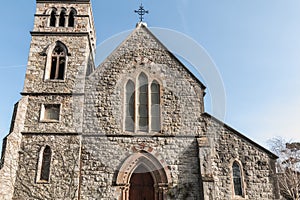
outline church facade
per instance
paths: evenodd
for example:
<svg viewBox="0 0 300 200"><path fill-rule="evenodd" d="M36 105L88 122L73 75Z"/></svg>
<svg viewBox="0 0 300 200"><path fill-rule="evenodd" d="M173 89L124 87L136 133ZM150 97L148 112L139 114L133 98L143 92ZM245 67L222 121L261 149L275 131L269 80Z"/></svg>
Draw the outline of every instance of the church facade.
<svg viewBox="0 0 300 200"><path fill-rule="evenodd" d="M23 200L44 199L51 200L160 200L183 199L200 200L240 200L244 199L259 200L269 200L280 199L275 166L278 157L204 111L205 86L152 34L144 23L139 23L136 28L120 46L99 66L94 66L96 35L90 0L36 0L37 6L24 87L21 100L16 104L10 132L4 140L1 160L0 181L0 200Z"/></svg>

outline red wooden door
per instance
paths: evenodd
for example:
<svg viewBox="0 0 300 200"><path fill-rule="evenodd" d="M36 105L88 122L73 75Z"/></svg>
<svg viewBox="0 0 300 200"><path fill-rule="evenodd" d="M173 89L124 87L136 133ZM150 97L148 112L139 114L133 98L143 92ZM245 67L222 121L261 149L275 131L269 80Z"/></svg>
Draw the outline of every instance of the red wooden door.
<svg viewBox="0 0 300 200"><path fill-rule="evenodd" d="M139 167L136 171L137 172L133 174L130 181L130 185L129 200L154 200L154 182L151 174L143 167Z"/></svg>

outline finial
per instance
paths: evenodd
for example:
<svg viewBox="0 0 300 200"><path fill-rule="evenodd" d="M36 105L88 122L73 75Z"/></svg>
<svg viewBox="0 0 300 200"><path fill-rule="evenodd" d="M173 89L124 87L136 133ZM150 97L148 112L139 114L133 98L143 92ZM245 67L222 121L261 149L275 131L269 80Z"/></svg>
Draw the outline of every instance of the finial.
<svg viewBox="0 0 300 200"><path fill-rule="evenodd" d="M145 10L142 4L142 2L139 8L139 10L135 10L134 12L139 14L137 15L140 15L140 22L142 22L144 18L143 15L147 14L150 12L147 10Z"/></svg>

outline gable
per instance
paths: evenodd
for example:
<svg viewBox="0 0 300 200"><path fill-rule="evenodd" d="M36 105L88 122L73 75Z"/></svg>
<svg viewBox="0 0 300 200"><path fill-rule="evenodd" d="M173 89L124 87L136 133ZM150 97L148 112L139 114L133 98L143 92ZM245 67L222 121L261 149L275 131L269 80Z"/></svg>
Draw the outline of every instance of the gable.
<svg viewBox="0 0 300 200"><path fill-rule="evenodd" d="M180 135L198 135L201 133L200 116L204 111L204 103L203 99L205 92L205 86L165 47L161 43L143 24L140 24L116 50L110 55L106 59L87 79L85 87L86 94L86 100L91 108L85 108L94 111L97 109L95 116L91 116L91 112L86 112L86 121L94 121L94 124L100 124L96 127L98 131L108 134L115 134L124 132L122 125L124 122L124 98L124 88L128 81L132 81L136 86L138 82L138 78L141 74L145 74L150 85L154 81L158 82L161 87L162 130L161 134ZM112 129L104 130L106 126L113 127ZM90 129L87 124L85 131ZM191 133L191 127L193 127L193 131Z"/></svg>
<svg viewBox="0 0 300 200"><path fill-rule="evenodd" d="M159 64L164 63L164 59L169 58L180 65L184 70L187 73L194 79L194 81L198 83L200 87L204 90L206 89L205 85L190 71L188 67L187 67L170 51L168 49L147 27L144 23L138 23L136 28L110 55L106 57L106 58L96 69L95 73L111 63L112 60L117 61L117 58L121 58L121 55L126 55L127 58L130 58L131 56L135 57L136 64L141 64L143 65L149 63L154 63ZM155 56L152 52L153 51L160 52L159 56ZM145 60L142 60L143 55L145 55L144 52L148 52Z"/></svg>

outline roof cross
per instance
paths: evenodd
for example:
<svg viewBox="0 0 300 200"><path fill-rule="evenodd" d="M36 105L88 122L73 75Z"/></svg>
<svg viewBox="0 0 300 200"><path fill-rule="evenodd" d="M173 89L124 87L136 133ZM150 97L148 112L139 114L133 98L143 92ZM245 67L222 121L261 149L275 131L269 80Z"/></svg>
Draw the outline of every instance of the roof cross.
<svg viewBox="0 0 300 200"><path fill-rule="evenodd" d="M142 22L144 18L143 15L144 17L144 15L149 13L149 11L144 9L143 5L141 4L139 8L139 10L135 10L134 12L139 14L137 15L140 15L140 22Z"/></svg>

